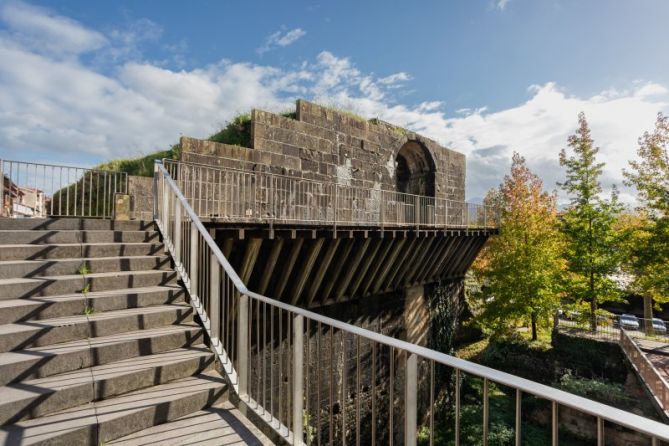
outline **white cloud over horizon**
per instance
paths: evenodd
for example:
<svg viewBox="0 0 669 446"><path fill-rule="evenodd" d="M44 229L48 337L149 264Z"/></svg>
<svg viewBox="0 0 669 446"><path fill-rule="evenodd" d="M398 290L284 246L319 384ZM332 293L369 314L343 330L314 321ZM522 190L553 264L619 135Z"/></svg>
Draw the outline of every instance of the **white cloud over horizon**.
<svg viewBox="0 0 669 446"><path fill-rule="evenodd" d="M143 154L170 146L182 134L202 138L216 131L229 119L252 108L286 112L299 97L350 109L369 118L375 117L412 129L468 156L467 195L471 198L482 197L488 188L497 186L508 171L513 151L521 153L551 191L562 175L557 155L577 126L577 112L586 112L596 144L601 147L600 158L606 162L604 185L622 184L622 170L635 155L637 137L653 126L658 111L668 111L669 86L649 81L633 83L624 90L609 89L587 97L576 96L552 82L528 87L527 100L507 109L489 111L484 104L447 115L444 102L435 100L409 105L398 102L397 93L411 78L411 73L399 72L378 76L360 71L350 59L324 51L295 69L227 60L196 68L178 70L141 58L141 41L160 39L161 29L154 27L140 34L136 26L103 34L75 21L23 3L13 2L0 6L0 21L6 30L0 32L0 149L0 156L44 161L92 164L109 159ZM114 64L111 70L99 68L98 57ZM631 201L630 191L621 187L625 201Z"/></svg>

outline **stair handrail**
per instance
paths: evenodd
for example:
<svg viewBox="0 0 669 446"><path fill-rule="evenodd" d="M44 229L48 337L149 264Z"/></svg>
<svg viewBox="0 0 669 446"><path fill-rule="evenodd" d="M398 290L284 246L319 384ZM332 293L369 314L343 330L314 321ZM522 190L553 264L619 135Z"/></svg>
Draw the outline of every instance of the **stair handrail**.
<svg viewBox="0 0 669 446"><path fill-rule="evenodd" d="M659 441L669 441L669 426L650 419L551 387L340 321L252 292L247 288L190 205L160 160L156 160L154 180L154 219L197 313L211 342L211 347L220 361L226 376L241 403L270 425L274 431L291 444L309 444L312 433L308 414L309 382L304 376L304 330L311 323L317 324L319 336L322 326L329 327L330 343L334 329L354 337L359 349L361 339L367 341L374 352L386 347L390 353L390 378L392 382L395 361L404 356L404 444L415 445L417 437L418 362L429 364L430 383L434 384L435 365L445 365L455 371L456 444L460 444L460 382L463 373L483 379L483 437L486 444L489 425L489 387L491 383L504 385L516 390L516 444L520 444L522 412L521 396L527 394L551 401L551 435L554 446L558 441L558 408L567 407L596 418L598 444L603 444L605 421L651 437L654 446ZM250 384L251 333L254 320L254 307L258 316L262 305L266 322L267 307L278 312L280 322L285 311L288 326L286 336L294 370L287 384L292 390L286 395L292 410L282 413L281 404L276 412L266 404L266 395L257 395ZM431 440L434 434L434 413L430 411L429 430ZM387 425L394 436L393 407ZM434 386L431 387L430 402L434 402ZM330 427L334 423L330 401ZM375 426L370 426L374 438ZM264 362L262 372L265 379Z"/></svg>
<svg viewBox="0 0 669 446"><path fill-rule="evenodd" d="M659 372L633 339L629 335L625 329L621 326L620 331L620 344L624 353L632 365L637 370L637 375L641 378L660 408L669 416L669 384L663 376Z"/></svg>

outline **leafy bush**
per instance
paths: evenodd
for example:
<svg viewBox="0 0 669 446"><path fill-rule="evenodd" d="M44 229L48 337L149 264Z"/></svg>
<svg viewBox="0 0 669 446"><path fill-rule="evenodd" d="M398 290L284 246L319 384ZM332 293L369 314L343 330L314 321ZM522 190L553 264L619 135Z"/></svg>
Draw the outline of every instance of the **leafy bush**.
<svg viewBox="0 0 669 446"><path fill-rule="evenodd" d="M572 375L570 370L560 378L558 386L563 390L620 408L627 409L635 405L636 399L631 397L625 390L622 384L615 383L600 379L590 379L577 377Z"/></svg>
<svg viewBox="0 0 669 446"><path fill-rule="evenodd" d="M208 138L211 141L232 145L247 147L251 147L251 115L248 113L238 115L234 118L222 129Z"/></svg>

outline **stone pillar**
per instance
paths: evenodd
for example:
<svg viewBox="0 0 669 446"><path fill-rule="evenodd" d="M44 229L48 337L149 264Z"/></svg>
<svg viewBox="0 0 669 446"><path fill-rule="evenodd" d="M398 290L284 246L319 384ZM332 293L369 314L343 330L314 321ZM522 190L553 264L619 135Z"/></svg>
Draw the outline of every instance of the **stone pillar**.
<svg viewBox="0 0 669 446"><path fill-rule="evenodd" d="M424 286L420 285L408 288L404 292L405 301L404 310L404 323L406 331L406 341L412 343L423 346L427 346L429 337L430 327L430 314Z"/></svg>
<svg viewBox="0 0 669 446"><path fill-rule="evenodd" d="M153 177L128 176L128 194L130 197L130 218L136 220L152 221L153 217L153 187L152 185Z"/></svg>

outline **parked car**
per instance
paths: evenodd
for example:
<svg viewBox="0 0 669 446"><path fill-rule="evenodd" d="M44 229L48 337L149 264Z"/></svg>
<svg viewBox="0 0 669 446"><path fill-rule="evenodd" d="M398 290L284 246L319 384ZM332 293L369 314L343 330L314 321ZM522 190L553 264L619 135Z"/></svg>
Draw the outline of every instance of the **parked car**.
<svg viewBox="0 0 669 446"><path fill-rule="evenodd" d="M619 324L621 328L629 330L638 330L640 327L639 320L636 316L629 314L622 314L619 319Z"/></svg>
<svg viewBox="0 0 669 446"><path fill-rule="evenodd" d="M652 327L654 332L657 333L665 334L667 331L667 329L664 321L658 318L652 318Z"/></svg>

